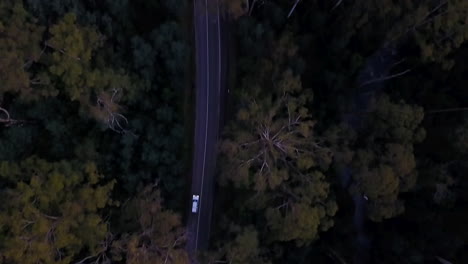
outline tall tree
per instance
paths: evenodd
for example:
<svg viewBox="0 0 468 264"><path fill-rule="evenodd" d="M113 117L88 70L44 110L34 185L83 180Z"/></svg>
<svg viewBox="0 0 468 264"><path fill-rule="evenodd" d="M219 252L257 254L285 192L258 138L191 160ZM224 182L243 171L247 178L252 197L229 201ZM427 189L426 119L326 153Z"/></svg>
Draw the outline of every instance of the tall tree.
<svg viewBox="0 0 468 264"><path fill-rule="evenodd" d="M237 188L251 194L241 207L263 219L265 226L258 227L262 229L261 237L270 243L274 241L293 241L300 245L309 243L317 239L319 232L330 228L333 224L332 218L337 210L337 206L330 193L330 185L326 177L322 172L328 168L333 155L326 145L325 138L314 133L315 122L307 107L311 98L310 91L302 89L300 77L286 66L295 55L296 50L290 35L286 35L276 43L274 63L268 59L260 63L264 66L244 80L246 94L235 119L227 126L221 146L221 185L231 183Z"/></svg>
<svg viewBox="0 0 468 264"><path fill-rule="evenodd" d="M36 92L33 87L37 82L35 76L28 71L34 62L38 61L43 53L43 49L41 43L44 28L36 24L35 19L25 10L20 2L7 0L0 3L0 52L2 55L0 59L0 77L2 81L0 88L1 97L6 92L19 94L24 98L34 95Z"/></svg>
<svg viewBox="0 0 468 264"><path fill-rule="evenodd" d="M123 229L129 229L123 235L121 240L115 244L122 245L125 263L136 264L148 264L153 263L157 264L162 263L181 264L190 263L188 255L184 247L187 235L181 221L180 215L164 208L160 191L154 186L145 187L138 196L133 199L125 206L123 224L129 225Z"/></svg>
<svg viewBox="0 0 468 264"><path fill-rule="evenodd" d="M35 157L31 157L19 163L7 162L0 162L0 182L2 187L1 192L4 201L1 206L0 224L1 228L0 243L0 253L5 263L69 263L76 259L83 254L94 254L99 251L100 247L99 243L105 238L107 231L107 222L101 215L102 210L113 203L109 196L115 182L102 183L103 176L97 172L96 164L92 163L81 164L74 161L65 161L50 163Z"/></svg>
<svg viewBox="0 0 468 264"><path fill-rule="evenodd" d="M403 102L397 103L391 102L388 97L384 96L375 103L375 109L370 115L365 133L360 136L355 147L355 154L351 163L354 170L354 183L350 191L362 194L369 198L368 212L371 219L378 221L401 214L404 210L404 206L398 194L411 190L416 184L417 176L413 145L422 141L425 135L425 130L419 126L425 114L422 108L405 104Z"/></svg>

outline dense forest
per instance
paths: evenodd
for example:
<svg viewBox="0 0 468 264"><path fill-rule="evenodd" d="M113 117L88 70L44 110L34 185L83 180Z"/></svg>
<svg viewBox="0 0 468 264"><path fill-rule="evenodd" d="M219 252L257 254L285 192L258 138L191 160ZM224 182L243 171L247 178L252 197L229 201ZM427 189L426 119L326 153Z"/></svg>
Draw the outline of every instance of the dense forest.
<svg viewBox="0 0 468 264"><path fill-rule="evenodd" d="M222 10L230 29L229 88L225 121L219 145L216 194L210 249L197 255L200 263L260 264L275 263L410 263L468 263L468 185L463 181L468 175L468 67L468 2L464 0L345 0L328 1L310 0L221 0ZM185 245L187 238L185 219L188 211L193 138L194 84L193 1L179 0L0 0L0 205L0 264L73 263L191 263Z"/></svg>
<svg viewBox="0 0 468 264"><path fill-rule="evenodd" d="M1 117L0 144L0 192L2 198L0 220L0 263L163 263L167 258L178 264L188 257L182 245L184 232L181 214L186 180L185 175L190 139L185 128L183 93L190 85L190 31L183 19L189 5L183 1L120 1L2 0L0 4L0 105Z"/></svg>

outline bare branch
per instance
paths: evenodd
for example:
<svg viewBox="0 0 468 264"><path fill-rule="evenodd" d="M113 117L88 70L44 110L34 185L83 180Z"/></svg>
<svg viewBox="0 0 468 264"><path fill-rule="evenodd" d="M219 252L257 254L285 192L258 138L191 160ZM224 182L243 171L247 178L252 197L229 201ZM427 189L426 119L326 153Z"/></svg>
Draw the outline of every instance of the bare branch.
<svg viewBox="0 0 468 264"><path fill-rule="evenodd" d="M342 0L338 0L337 2L331 10L332 11L338 7L340 5L342 5L340 4L344 1Z"/></svg>
<svg viewBox="0 0 468 264"><path fill-rule="evenodd" d="M404 58L392 64L390 68L392 68L404 62L405 60L406 62L406 58Z"/></svg>
<svg viewBox="0 0 468 264"><path fill-rule="evenodd" d="M441 1L441 3L431 10L420 23L414 25L412 28L408 29L406 33L407 33L412 30L414 31L415 30L433 21L438 17L444 15L448 13L448 11L446 10L435 15L432 15L440 9L445 5L448 4L448 1Z"/></svg>
<svg viewBox="0 0 468 264"><path fill-rule="evenodd" d="M0 111L4 113L5 114L7 118L6 119L0 118L0 122L10 122L11 119L10 116L9 112L5 109L1 107L0 106Z"/></svg>
<svg viewBox="0 0 468 264"><path fill-rule="evenodd" d="M297 5L301 0L296 0L295 4L294 4L289 13L287 17L288 18L291 16L295 9Z"/></svg>
<svg viewBox="0 0 468 264"><path fill-rule="evenodd" d="M75 60L80 61L81 61L81 58L77 57L74 57L68 54L65 49L62 49L55 47L47 42L45 42L45 45L48 47L52 48L52 49L61 53Z"/></svg>
<svg viewBox="0 0 468 264"><path fill-rule="evenodd" d="M242 147L246 147L257 143L261 140L259 139L257 139L257 140L249 142L243 143L240 145Z"/></svg>
<svg viewBox="0 0 468 264"><path fill-rule="evenodd" d="M359 86L360 88L367 85L374 83L382 82L385 81L402 76L407 73L411 71L411 69L408 69L404 71L399 73L388 76L383 77L370 80L363 83Z"/></svg>
<svg viewBox="0 0 468 264"><path fill-rule="evenodd" d="M244 161L242 161L240 165L242 166L243 165L247 163L248 164L255 160L257 160L263 153L263 151L259 153L259 154L252 158L248 160Z"/></svg>
<svg viewBox="0 0 468 264"><path fill-rule="evenodd" d="M121 89L115 89L115 88L111 91L113 91L113 94L111 98L111 102L113 103L115 97L120 90Z"/></svg>
<svg viewBox="0 0 468 264"><path fill-rule="evenodd" d="M88 260L95 258L94 264L103 263L109 263L109 259L106 254L106 253L111 247L112 243L114 239L114 235L110 232L106 234L106 238L100 243L102 247L95 255L88 256L78 262L74 263L77 264L82 264L87 263ZM115 247L115 248L122 249L122 248Z"/></svg>
<svg viewBox="0 0 468 264"><path fill-rule="evenodd" d="M35 223L35 221L25 220L22 221L26 223L25 224L22 228L22 230L26 229L27 227Z"/></svg>
<svg viewBox="0 0 468 264"><path fill-rule="evenodd" d="M336 251L329 247L327 247L326 250L326 254L332 258L333 259L337 261L341 264L345 264L349 263L345 261Z"/></svg>
<svg viewBox="0 0 468 264"><path fill-rule="evenodd" d="M20 126L24 124L25 123L32 123L32 121L20 120L12 119L10 115L9 111L4 108L0 107L0 124L4 124L5 127L8 127L16 125ZM6 118L2 118L1 115L2 112L4 116L5 115Z"/></svg>
<svg viewBox="0 0 468 264"><path fill-rule="evenodd" d="M291 197L296 201L301 201L301 198L290 190L288 189L283 185L282 184L281 189L284 193L289 195Z"/></svg>
<svg viewBox="0 0 468 264"><path fill-rule="evenodd" d="M452 262L448 261L447 260L442 258L438 256L436 256L436 259L442 264L452 264Z"/></svg>
<svg viewBox="0 0 468 264"><path fill-rule="evenodd" d="M28 59L23 65L22 68L26 68L25 69L31 66L34 61L37 61L41 58L45 51L47 47L47 45L44 45L43 49L41 51L37 57L35 58Z"/></svg>
<svg viewBox="0 0 468 264"><path fill-rule="evenodd" d="M57 220L61 217L56 216L52 216L42 213L41 214L41 215L48 219L53 220Z"/></svg>
<svg viewBox="0 0 468 264"><path fill-rule="evenodd" d="M96 102L97 106L107 113L106 123L109 129L120 134L132 133L133 136L137 136L128 129L125 128L129 123L128 119L122 114L117 112L112 108L119 108L115 100L117 95L120 91L120 89L113 88L111 98L106 100L106 94L97 97ZM114 105L114 107L111 106ZM123 122L120 121L123 120Z"/></svg>
<svg viewBox="0 0 468 264"><path fill-rule="evenodd" d="M442 109L427 111L426 114L434 114L438 113L455 112L464 111L468 111L468 107L461 107L459 108L454 108Z"/></svg>
<svg viewBox="0 0 468 264"><path fill-rule="evenodd" d="M251 16L251 14L254 8L256 3L257 3L258 0L253 0L252 6L249 8L249 12L248 15Z"/></svg>
<svg viewBox="0 0 468 264"><path fill-rule="evenodd" d="M33 85L42 85L47 84L47 83L41 80L41 79L37 77L35 78L30 80L30 84Z"/></svg>
<svg viewBox="0 0 468 264"><path fill-rule="evenodd" d="M287 201L282 204L274 208L278 210L284 207L288 206L289 202L290 201Z"/></svg>
<svg viewBox="0 0 468 264"><path fill-rule="evenodd" d="M440 1L439 5L438 5L435 7L430 11L429 12L426 16L426 18L428 17L437 11L445 5L449 3L448 2L447 0L443 1Z"/></svg>
<svg viewBox="0 0 468 264"><path fill-rule="evenodd" d="M86 262L84 261L87 261L89 259L95 258L95 256L89 256L85 258L80 261L75 263L76 264L82 264Z"/></svg>

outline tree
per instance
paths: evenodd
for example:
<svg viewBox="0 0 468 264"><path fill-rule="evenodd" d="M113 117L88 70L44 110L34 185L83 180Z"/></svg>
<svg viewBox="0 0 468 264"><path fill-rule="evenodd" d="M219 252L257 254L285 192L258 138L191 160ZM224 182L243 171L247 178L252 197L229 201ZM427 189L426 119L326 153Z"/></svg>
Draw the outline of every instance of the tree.
<svg viewBox="0 0 468 264"><path fill-rule="evenodd" d="M246 93L235 118L226 128L220 145L221 157L221 169L220 182L224 187L231 183L246 196L245 192L251 194L238 206L263 220L265 225L260 236L267 243L278 241L293 241L300 245L307 244L317 239L319 231L325 231L333 225L332 218L338 209L330 193L330 185L322 171L327 170L332 158L332 153L326 145L326 139L314 133L315 122L307 107L311 98L310 92L302 88L300 79L287 65L294 56L296 49L290 35L285 35L276 44L274 62L266 60L260 63L264 66L244 79Z"/></svg>
<svg viewBox="0 0 468 264"><path fill-rule="evenodd" d="M0 77L2 81L0 88L0 93L8 92L18 94L25 98L36 95L36 91L31 86L36 84L37 81L34 75L28 72L28 69L41 58L43 51L41 47L41 41L44 28L36 24L34 18L26 12L21 3L9 0L0 2L0 53L3 54L0 59Z"/></svg>
<svg viewBox="0 0 468 264"><path fill-rule="evenodd" d="M46 45L53 50L50 60L49 69L52 80L56 87L62 87L64 92L71 101L80 101L86 107L92 104L90 101L93 94L98 94L114 90L131 91L130 79L124 74L107 67L101 67L96 61L97 53L97 49L101 47L104 39L96 30L90 27L82 27L76 24L76 17L73 13L69 13L58 23L50 28L51 39L47 40Z"/></svg>
<svg viewBox="0 0 468 264"><path fill-rule="evenodd" d="M0 2L0 52L7 54L0 59L0 78L3 82L0 88L0 160L17 161L33 155L49 161L67 159L66 163L73 167L66 173L78 174L79 168L77 159L87 163L91 160L111 178L121 181L114 190L118 200L126 200L138 191L137 186L147 184L161 178L161 188L171 208L181 208L180 195L184 180L181 176L184 169L181 159L184 134L180 111L181 93L190 82L186 75L190 52L182 26L177 20L185 1L118 1L51 1L37 0L13 1L8 0ZM56 247L50 245L40 253L44 263L54 263L62 254L62 262L80 261L98 263L125 261L139 262L146 246L147 232L155 226L165 229L153 234L149 259L164 262L180 263L185 261L183 246L184 236L180 216L169 210L157 211L157 222L130 230L124 235L122 230L113 229L113 220L121 216L112 214L108 229L105 220L96 225L94 244L86 243L58 249L61 253L53 253ZM0 224L0 260L3 256L4 236L11 242L14 234L7 233ZM53 207L47 215L61 218L47 220L50 225L65 219L59 212L61 208ZM79 225L86 226L87 213L77 212L74 216ZM84 179L73 188L95 188L103 184L88 184ZM16 181L0 181L0 189L4 189L15 188ZM165 245L171 234L175 237L174 246ZM29 262L10 258L1 261L10 263ZM162 248L168 253L161 257L156 251ZM99 217L103 211L108 212L108 207L96 210ZM132 46L132 38L143 42ZM142 18L140 10L149 7ZM106 128L120 133L105 133ZM5 209L16 206L5 203ZM71 197L74 191L65 188ZM148 47L150 52L146 53L142 46ZM44 236L40 233L34 243ZM139 210L143 216L146 208ZM124 247L129 251L121 254ZM174 233L165 233L172 228ZM66 186L68 179L61 182ZM137 207L138 201L131 204Z"/></svg>
<svg viewBox="0 0 468 264"><path fill-rule="evenodd" d="M307 170L316 165L326 168L331 158L329 150L323 146L323 140L319 138L312 140L314 123L305 106L308 97L304 94L299 98L290 93L300 92L300 80L289 71L284 73L283 80L279 81L279 86L283 88L283 94L268 97L262 100L251 100L245 109L238 110L237 122L232 124L227 133L232 139L225 140L221 145L222 153L226 155L232 166L226 170L224 175L239 185L254 185L254 189L258 191L277 188L283 181L289 178L288 171Z"/></svg>
<svg viewBox="0 0 468 264"><path fill-rule="evenodd" d="M403 202L398 198L400 193L409 191L415 186L417 177L415 158L413 152L413 145L422 141L425 135L425 130L419 127L424 115L422 108L401 103L392 103L386 95L376 102L374 111L370 114L365 133L358 140L354 157L351 162L354 172L354 183L351 187L351 192L365 194L369 199L368 214L373 221L380 221L401 214L404 210Z"/></svg>
<svg viewBox="0 0 468 264"><path fill-rule="evenodd" d="M127 219L124 221L136 226L125 233L120 244L123 244L124 251L123 252L127 263L132 264L161 263L182 264L189 263L188 253L185 250L184 246L186 239L186 234L179 215L169 210L163 209L161 194L154 184L154 186L145 187L139 195L135 198L124 208L128 214L123 214Z"/></svg>
<svg viewBox="0 0 468 264"><path fill-rule="evenodd" d="M389 1L352 1L348 4L341 5L343 12L343 21L347 26L342 27L344 30L342 37L343 43L348 43L356 34L361 42L367 33L378 31L380 36L379 45L383 43L390 43L398 45L400 41L407 41L409 38L414 45L420 50L419 58L424 62L437 62L442 64L444 68L448 70L452 67L454 62L450 57L450 53L461 46L466 40L466 33L468 29L465 19L468 9L466 1L459 0L441 1L427 1L423 3L416 0L411 0L404 3Z"/></svg>
<svg viewBox="0 0 468 264"><path fill-rule="evenodd" d="M245 226L240 226L230 222L226 235L231 239L222 242L216 241L217 243L214 250L207 252L203 252L199 260L204 263L208 263L212 264L219 263L231 264L252 263L267 264L271 263L271 256L268 248L263 247L260 240L259 233L255 226L251 225Z"/></svg>
<svg viewBox="0 0 468 264"><path fill-rule="evenodd" d="M226 246L227 250L227 258L229 262L234 263L250 263L254 261L258 264L257 260L259 253L259 244L257 236L258 236L257 231L252 227L247 227L237 234L236 238L230 243Z"/></svg>
<svg viewBox="0 0 468 264"><path fill-rule="evenodd" d="M468 12L468 2L459 0L437 1L434 5L427 4L425 17L413 25L413 29L415 32L415 39L421 50L421 56L424 61L435 61L442 62L445 69L449 69L453 67L454 61L447 58L449 54L462 45L467 40L468 26L466 19Z"/></svg>
<svg viewBox="0 0 468 264"><path fill-rule="evenodd" d="M105 238L107 230L106 222L101 215L102 210L113 203L109 196L115 182L102 183L103 176L97 172L96 164L92 163L81 164L74 161L65 161L50 163L35 157L31 157L19 163L9 162L0 162L0 179L2 197L5 199L1 206L0 226L2 226L0 240L1 255L5 263L70 263L82 254L88 253L93 254L100 250L99 242Z"/></svg>
<svg viewBox="0 0 468 264"><path fill-rule="evenodd" d="M25 10L21 4L8 2L0 5L1 18L10 18L0 22L0 30L5 37L0 40L0 50L4 50L5 55L0 60L0 75L5 80L4 85L0 88L0 92L9 92L24 101L37 101L47 97L55 97L62 94L72 101L80 101L84 112L107 124L109 128L119 132L127 131L123 123L129 123L121 113L109 111L109 107L101 107L102 94L109 94L116 90L131 98L133 89L128 76L121 71L116 71L97 62L97 51L102 45L104 39L94 28L77 26L75 15L71 13L67 14L56 24L51 26L49 32L50 38L43 40L44 27L38 25L36 20Z"/></svg>
<svg viewBox="0 0 468 264"><path fill-rule="evenodd" d="M181 162L185 138L184 127L182 123L181 104L181 93L184 89L185 67L189 54L189 50L182 33L180 25L173 22L163 23L146 35L138 36L132 39L129 49L131 53L131 71L137 74L135 82L135 96L126 99L125 109L132 109L125 114L129 121L129 128L138 137L122 137L116 140L120 143L115 145L115 138L110 145L108 153L118 153L116 158L120 161L113 164L118 171L125 171L122 175L128 189L134 191L140 182L151 183L157 176L161 181L161 186L171 197L167 203L181 205L179 192L183 187L184 177L181 176L185 166Z"/></svg>

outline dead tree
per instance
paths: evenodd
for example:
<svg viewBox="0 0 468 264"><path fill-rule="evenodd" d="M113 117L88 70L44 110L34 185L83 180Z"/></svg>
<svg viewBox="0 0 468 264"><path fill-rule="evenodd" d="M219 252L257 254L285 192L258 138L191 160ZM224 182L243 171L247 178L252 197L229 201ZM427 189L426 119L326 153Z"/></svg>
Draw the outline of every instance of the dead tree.
<svg viewBox="0 0 468 264"><path fill-rule="evenodd" d="M101 113L101 117L104 121L108 127L110 129L120 134L132 133L130 134L135 135L127 128L129 124L128 119L122 114L118 112L121 107L116 103L118 92L119 94L120 89L113 88L111 97L108 93L101 93L101 95L97 97L97 101L96 102L99 109Z"/></svg>
<svg viewBox="0 0 468 264"><path fill-rule="evenodd" d="M21 126L25 123L28 121L22 120L12 119L10 115L9 111L2 107L0 107L0 124L1 124L6 127L17 126Z"/></svg>
<svg viewBox="0 0 468 264"><path fill-rule="evenodd" d="M113 243L116 241L116 237L112 233L108 232L104 240L100 242L100 249L96 254L88 256L77 262L74 264L85 264L89 263L98 264L105 264L112 263L111 250L115 250L118 252L123 252L126 250L117 243Z"/></svg>
<svg viewBox="0 0 468 264"><path fill-rule="evenodd" d="M273 108L278 111L283 108L287 108L287 116L282 117L276 116L274 118L267 113L261 114L250 141L238 143L239 152L236 156L237 161L232 169L233 173L241 167L254 168L256 172L256 176L271 181L272 173L279 167L286 167L291 171L298 175L302 174L293 161L299 158L306 158L321 163L332 154L328 148L323 145L324 139L320 138L304 138L305 130L311 130L314 125L309 116L301 116L297 110L291 110L288 104L290 98L285 94L277 103Z"/></svg>

